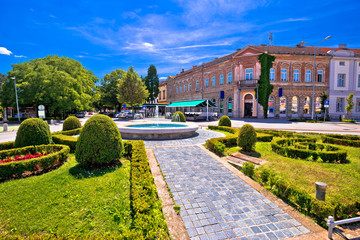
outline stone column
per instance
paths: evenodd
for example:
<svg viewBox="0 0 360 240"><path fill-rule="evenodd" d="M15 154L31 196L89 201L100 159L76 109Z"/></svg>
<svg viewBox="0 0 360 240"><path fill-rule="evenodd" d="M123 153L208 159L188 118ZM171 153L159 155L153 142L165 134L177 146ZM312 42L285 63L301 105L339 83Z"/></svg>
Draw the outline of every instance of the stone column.
<svg viewBox="0 0 360 240"><path fill-rule="evenodd" d="M274 108L274 118L279 118L280 116L280 99L279 97L275 97Z"/></svg>
<svg viewBox="0 0 360 240"><path fill-rule="evenodd" d="M238 118L240 117L240 113L239 98L239 90L237 86L234 87L234 91L233 108L233 117Z"/></svg>
<svg viewBox="0 0 360 240"><path fill-rule="evenodd" d="M286 97L286 117L290 119L292 116L292 110L291 112L292 108L292 97Z"/></svg>
<svg viewBox="0 0 360 240"><path fill-rule="evenodd" d="M298 104L298 114L299 118L303 118L304 113L305 97L299 97Z"/></svg>

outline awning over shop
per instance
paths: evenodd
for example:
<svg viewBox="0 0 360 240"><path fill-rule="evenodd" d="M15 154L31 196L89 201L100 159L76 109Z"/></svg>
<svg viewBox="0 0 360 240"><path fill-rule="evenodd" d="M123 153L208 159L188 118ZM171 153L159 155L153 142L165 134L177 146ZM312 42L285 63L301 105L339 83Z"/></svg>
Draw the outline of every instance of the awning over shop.
<svg viewBox="0 0 360 240"><path fill-rule="evenodd" d="M167 107L206 107L207 105L207 100L195 100L193 101L176 102L169 104L171 105L167 105ZM216 106L213 102L209 101L208 102L208 106L211 107L216 107Z"/></svg>

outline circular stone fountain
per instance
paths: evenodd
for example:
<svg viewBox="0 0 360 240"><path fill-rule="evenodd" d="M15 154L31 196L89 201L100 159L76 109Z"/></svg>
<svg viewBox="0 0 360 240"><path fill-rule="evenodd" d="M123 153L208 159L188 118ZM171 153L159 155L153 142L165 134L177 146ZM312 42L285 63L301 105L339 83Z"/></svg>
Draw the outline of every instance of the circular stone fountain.
<svg viewBox="0 0 360 240"><path fill-rule="evenodd" d="M119 127L120 132L122 137L126 139L158 140L173 139L177 139L190 137L195 136L198 129L197 124L191 123L183 123L179 122L163 123L152 122L132 123L130 123L123 126Z"/></svg>

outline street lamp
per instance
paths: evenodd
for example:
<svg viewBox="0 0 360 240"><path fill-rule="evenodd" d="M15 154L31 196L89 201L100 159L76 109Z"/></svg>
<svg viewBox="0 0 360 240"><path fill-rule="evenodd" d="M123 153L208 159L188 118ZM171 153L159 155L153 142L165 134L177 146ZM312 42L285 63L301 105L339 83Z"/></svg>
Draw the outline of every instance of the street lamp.
<svg viewBox="0 0 360 240"><path fill-rule="evenodd" d="M315 71L316 67L316 48L323 42L331 38L331 36L327 36L326 38L321 41L315 46L312 45L303 41L300 43L305 44L312 46L314 49L314 57L313 74L313 82L312 99L312 113L311 117L312 121L314 119L315 111L315 79L316 75Z"/></svg>
<svg viewBox="0 0 360 240"><path fill-rule="evenodd" d="M19 109L18 98L17 93L16 80L15 76L10 78L14 79L15 92L16 98L17 110L19 123L20 121L20 114Z"/></svg>

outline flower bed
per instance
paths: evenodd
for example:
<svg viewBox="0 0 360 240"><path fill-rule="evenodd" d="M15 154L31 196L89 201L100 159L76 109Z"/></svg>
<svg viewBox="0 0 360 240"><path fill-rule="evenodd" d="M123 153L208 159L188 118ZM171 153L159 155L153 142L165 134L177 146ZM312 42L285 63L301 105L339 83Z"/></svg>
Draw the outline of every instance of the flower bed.
<svg viewBox="0 0 360 240"><path fill-rule="evenodd" d="M328 134L323 136L322 135L322 140L324 143L328 143L346 146L359 147L360 147L360 138L359 136L351 135L344 135L332 134Z"/></svg>
<svg viewBox="0 0 360 240"><path fill-rule="evenodd" d="M0 179L5 179L22 177L25 172L29 172L30 174L36 171L43 170L62 164L67 158L70 150L68 146L62 145L55 145L51 144L49 145L45 145L31 146L0 151L0 159L6 159L13 156L39 153L42 154L46 153L53 152L52 154L47 154L43 156L38 157L21 161L13 161L5 163L0 164Z"/></svg>
<svg viewBox="0 0 360 240"><path fill-rule="evenodd" d="M38 153L32 154L28 153L28 154L21 156L23 155L19 155L15 156L12 158L11 157L3 160L0 159L0 164L4 163L20 161L27 160L35 158L37 158L50 154L52 154L52 152L50 153L46 153L42 154L37 152Z"/></svg>
<svg viewBox="0 0 360 240"><path fill-rule="evenodd" d="M346 151L340 149L336 147L327 144L323 144L317 143L315 138L280 138L282 139L274 140L271 144L272 150L278 154L292 158L298 158L306 160L311 160L315 161L320 158L323 162L340 163L345 163L346 161L347 155Z"/></svg>

